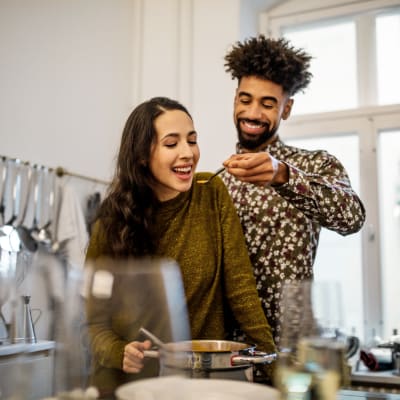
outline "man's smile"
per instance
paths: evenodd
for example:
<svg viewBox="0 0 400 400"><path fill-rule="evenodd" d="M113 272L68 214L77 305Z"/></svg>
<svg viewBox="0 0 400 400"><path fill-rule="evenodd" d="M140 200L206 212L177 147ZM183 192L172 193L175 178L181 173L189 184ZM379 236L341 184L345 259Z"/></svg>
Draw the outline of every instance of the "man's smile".
<svg viewBox="0 0 400 400"><path fill-rule="evenodd" d="M265 132L266 129L268 129L269 125L268 123L264 123L260 121L256 120L244 119L240 119L239 122L242 133L248 135L252 136L253 135L259 135Z"/></svg>

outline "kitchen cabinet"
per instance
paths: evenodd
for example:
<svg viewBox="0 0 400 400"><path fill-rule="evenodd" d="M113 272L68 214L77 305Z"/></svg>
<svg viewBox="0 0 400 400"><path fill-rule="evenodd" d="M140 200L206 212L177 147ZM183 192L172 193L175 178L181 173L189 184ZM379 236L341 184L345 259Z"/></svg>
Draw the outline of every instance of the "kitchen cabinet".
<svg viewBox="0 0 400 400"><path fill-rule="evenodd" d="M0 345L0 399L7 398L14 394L18 394L20 398L28 400L36 400L51 396L53 392L54 356L55 343L51 341L38 341L37 343L31 344L22 343L5 345Z"/></svg>

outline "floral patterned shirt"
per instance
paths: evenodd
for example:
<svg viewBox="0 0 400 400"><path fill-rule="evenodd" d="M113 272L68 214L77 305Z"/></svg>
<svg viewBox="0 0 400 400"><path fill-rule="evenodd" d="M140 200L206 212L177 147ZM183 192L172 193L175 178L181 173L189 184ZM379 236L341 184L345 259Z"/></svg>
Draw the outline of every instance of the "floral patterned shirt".
<svg viewBox="0 0 400 400"><path fill-rule="evenodd" d="M280 316L279 303L281 286L286 281L298 280L312 278L314 263L321 227L335 231L342 235L346 235L360 231L365 219L365 209L360 199L351 187L349 179L343 166L336 158L325 151L309 151L285 145L282 141L278 140L264 149L274 157L286 163L289 169L289 182L279 186L262 186L239 181L235 177L224 171L222 178L233 199L242 224L257 283L257 287L265 313L273 331L275 342L279 344L280 334ZM243 340L243 336L234 335L234 339Z"/></svg>

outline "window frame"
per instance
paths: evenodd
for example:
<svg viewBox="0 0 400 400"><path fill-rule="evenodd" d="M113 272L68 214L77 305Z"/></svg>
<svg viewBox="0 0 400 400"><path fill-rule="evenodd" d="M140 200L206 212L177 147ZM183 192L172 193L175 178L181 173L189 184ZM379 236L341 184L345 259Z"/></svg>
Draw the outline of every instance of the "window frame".
<svg viewBox="0 0 400 400"><path fill-rule="evenodd" d="M361 231L362 259L362 279L364 334L364 341L370 339L372 331L382 337L384 332L381 253L380 244L380 226L378 184L378 143L380 132L400 129L400 104L376 106L377 92L377 80L375 56L375 24L370 22L379 14L400 8L400 0L363 0L359 1L327 0L322 7L320 2L313 0L305 0L301 2L289 1L260 15L260 32L273 37L280 37L281 29L310 23L341 19L351 16L355 17L357 41L357 69L358 107L354 109L292 116L281 123L280 134L283 139L293 139L319 137L337 137L349 134L356 134L359 140L360 180L360 195L366 208L366 222Z"/></svg>

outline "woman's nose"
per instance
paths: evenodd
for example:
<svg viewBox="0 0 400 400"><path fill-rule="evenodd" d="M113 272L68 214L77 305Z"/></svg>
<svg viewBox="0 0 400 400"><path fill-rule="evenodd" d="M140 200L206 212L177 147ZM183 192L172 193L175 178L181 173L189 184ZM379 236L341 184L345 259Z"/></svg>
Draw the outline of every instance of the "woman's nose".
<svg viewBox="0 0 400 400"><path fill-rule="evenodd" d="M189 159L193 158L194 155L192 147L187 143L183 143L185 144L182 144L180 154L181 158Z"/></svg>

